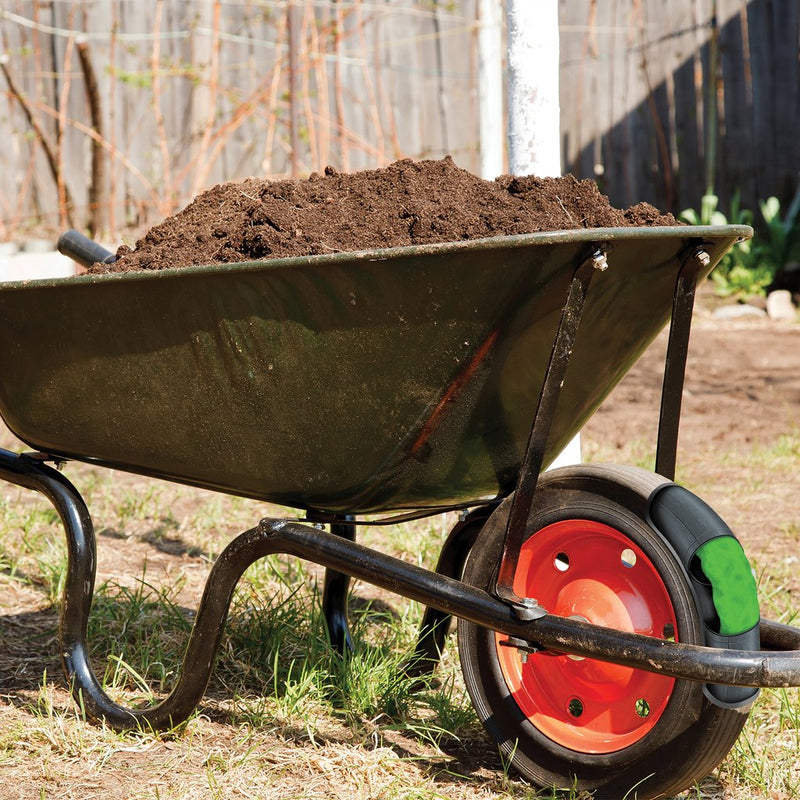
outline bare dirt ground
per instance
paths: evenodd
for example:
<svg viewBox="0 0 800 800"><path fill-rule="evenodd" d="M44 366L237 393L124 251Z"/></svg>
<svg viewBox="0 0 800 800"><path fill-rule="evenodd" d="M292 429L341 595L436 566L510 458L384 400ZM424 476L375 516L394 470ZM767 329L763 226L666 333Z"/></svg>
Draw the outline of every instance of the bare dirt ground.
<svg viewBox="0 0 800 800"><path fill-rule="evenodd" d="M524 786L505 777L495 750L479 738L462 740L444 752L398 733L358 739L332 725L322 739L277 726L254 729L226 716L220 703L208 702L180 737L118 737L78 718L58 671L57 613L39 586L23 581L0 561L0 795L9 798L182 798L473 798L530 796ZM677 478L710 503L739 535L768 592L776 579L788 593L788 610L800 611L798 564L800 553L800 325L765 321L717 321L711 317L707 296L696 313L685 393ZM591 460L646 464L652 457L665 341L661 336L586 427L582 437L585 455ZM190 606L196 601L207 565L200 554L184 546L192 531L157 540L148 534L154 520L145 513L132 516L129 531L106 530L100 537L99 578L135 579L147 559L149 576L182 571L187 577L180 600ZM161 500L178 520L198 508L199 496L183 491ZM722 777L703 796L736 800L755 796L752 789L737 787ZM143 479L120 476L107 485L111 495L128 498L143 491ZM248 506L217 513L235 533L254 521ZM28 492L1 485L0 514L27 503ZM0 431L0 446L21 449L5 428Z"/></svg>
<svg viewBox="0 0 800 800"><path fill-rule="evenodd" d="M786 531L799 532L800 462L797 440L800 433L800 326L755 318L722 321L714 318L711 309L719 303L708 291L702 293L694 318L683 400L676 477L713 506L756 557L778 548L796 549L796 541L785 541ZM625 463L650 452L654 445L666 336L662 334L635 366L585 428L588 455L591 459Z"/></svg>

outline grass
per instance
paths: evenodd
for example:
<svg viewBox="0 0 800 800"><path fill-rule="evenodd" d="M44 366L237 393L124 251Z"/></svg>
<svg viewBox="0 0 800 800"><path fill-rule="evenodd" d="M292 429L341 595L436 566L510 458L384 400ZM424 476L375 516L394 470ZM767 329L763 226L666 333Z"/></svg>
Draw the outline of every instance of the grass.
<svg viewBox="0 0 800 800"><path fill-rule="evenodd" d="M343 775L361 761L369 774L384 775L378 797L445 797L426 776L452 760L438 748L443 741L456 747L461 730L473 738L480 732L452 662L436 687L405 676L402 667L412 651L421 609L361 591L350 613L355 652L344 659L331 650L320 614L320 570L294 559L273 556L252 566L236 591L219 659L202 709L171 740L178 770L184 769L198 736L208 739L221 727L226 733L191 777L191 784L201 780L203 796L226 797L245 774L260 787L258 796L293 796L281 776L305 760ZM138 481L121 476L119 492L88 468L78 468L88 477L76 482L93 512L99 533L100 573L88 633L96 668L111 696L125 703L151 702L174 684L199 591L211 561L233 534L250 526L267 512L251 503L173 487L148 494L149 507L134 500ZM0 724L0 763L20 770L34 752L44 786L65 777L77 763L106 776L123 751L137 760L171 739L132 733L119 734L86 722L65 691L55 663L41 669L36 689L15 689L2 705L12 724ZM65 550L52 514L35 496L3 496L0 537L3 544L0 592L14 584L41 597L42 608L57 606L65 570ZM168 781L151 790L140 786L125 797L184 797L179 786ZM421 553L419 545L390 530L386 538L407 553ZM315 796L300 778L289 777L298 797ZM444 536L421 527L413 534L421 541ZM354 783L353 797L367 795ZM290 748L293 758L275 754ZM404 742L399 752L392 742Z"/></svg>
<svg viewBox="0 0 800 800"><path fill-rule="evenodd" d="M800 703L797 690L778 689L774 690L764 690L752 713L745 729L737 741L731 754L721 770L722 776L752 796L760 796L774 798L794 798L800 796L800 766L797 759L797 754L800 747Z"/></svg>
<svg viewBox="0 0 800 800"><path fill-rule="evenodd" d="M177 730L156 735L145 732L118 733L86 720L63 688L52 630L65 568L64 550L50 509L28 494L12 490L0 498L0 621L22 614L19 641L11 637L2 676L22 661L27 673L13 672L0 691L0 768L20 797L96 797L157 800L201 798L377 798L393 800L556 798L552 792L534 792L504 763L481 729L464 690L453 646L449 646L435 680L421 685L401 669L413 650L421 608L361 584L354 585L350 611L355 652L342 658L331 650L320 611L322 570L294 558L273 556L251 566L236 591L218 661L203 703L196 714ZM100 473L78 466L76 482L92 510L99 532L100 573L89 631L96 668L111 696L127 704L155 701L173 686L201 588L212 561L231 537L268 513L261 504L163 484L140 496L141 479ZM744 733L714 778L686 796L690 798L789 798L800 794L796 753L800 745L798 691L763 691ZM361 540L430 567L453 520L438 518L409 525L362 531ZM764 608L771 617L791 622L795 566L786 558L757 564ZM792 458L795 445L785 441L770 456ZM797 523L789 522L785 534L796 541Z"/></svg>
<svg viewBox="0 0 800 800"><path fill-rule="evenodd" d="M642 437L635 437L625 442L623 446L613 447L607 442L596 439L583 437L581 454L584 461L598 463L621 463L652 471L654 467L656 454L655 439L649 440Z"/></svg>

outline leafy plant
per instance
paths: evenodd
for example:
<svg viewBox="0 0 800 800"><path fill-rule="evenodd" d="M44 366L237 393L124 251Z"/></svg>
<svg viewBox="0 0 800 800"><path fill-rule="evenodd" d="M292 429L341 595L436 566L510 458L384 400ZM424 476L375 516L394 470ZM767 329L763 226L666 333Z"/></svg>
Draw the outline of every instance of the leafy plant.
<svg viewBox="0 0 800 800"><path fill-rule="evenodd" d="M766 225L764 238L759 238L762 260L769 264L776 273L790 261L798 258L800 247L800 225L797 218L800 213L800 185L797 190L784 219L780 218L780 201L774 196L760 203L761 214Z"/></svg>
<svg viewBox="0 0 800 800"><path fill-rule="evenodd" d="M754 225L754 238L736 244L722 259L711 276L716 286L717 293L723 296L741 296L764 295L780 270L800 254L800 190L799 186L784 218L780 214L780 202L775 196L759 203L761 218L760 222L754 222L754 214L751 210L741 208L739 192L735 193L731 201L729 218L718 209L718 196L711 194L704 195L699 210L687 209L680 214L680 219L692 225Z"/></svg>

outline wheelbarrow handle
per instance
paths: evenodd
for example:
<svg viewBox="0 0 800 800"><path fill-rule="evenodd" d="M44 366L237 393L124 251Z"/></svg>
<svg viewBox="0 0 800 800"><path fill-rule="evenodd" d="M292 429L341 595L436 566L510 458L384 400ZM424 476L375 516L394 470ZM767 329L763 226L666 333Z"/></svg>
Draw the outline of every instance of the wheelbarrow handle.
<svg viewBox="0 0 800 800"><path fill-rule="evenodd" d="M57 248L62 254L71 258L78 263L87 268L96 263L111 264L117 260L116 255L99 244L74 229L70 229L61 234L57 242Z"/></svg>

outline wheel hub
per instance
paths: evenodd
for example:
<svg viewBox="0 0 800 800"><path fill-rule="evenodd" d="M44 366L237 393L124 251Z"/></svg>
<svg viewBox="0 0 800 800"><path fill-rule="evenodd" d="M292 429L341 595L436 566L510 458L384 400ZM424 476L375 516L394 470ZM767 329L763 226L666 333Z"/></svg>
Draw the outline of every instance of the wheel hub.
<svg viewBox="0 0 800 800"><path fill-rule="evenodd" d="M678 624L665 584L644 552L626 536L608 525L588 520L565 520L549 525L529 538L522 548L513 589L519 596L535 596L551 614L583 620L597 625L661 638L674 637ZM665 709L674 685L674 679L606 662L543 651L524 659L516 649L504 646L497 635L498 655L503 675L520 709L543 734L564 747L587 753L608 753L627 747L644 737L655 725Z"/></svg>

